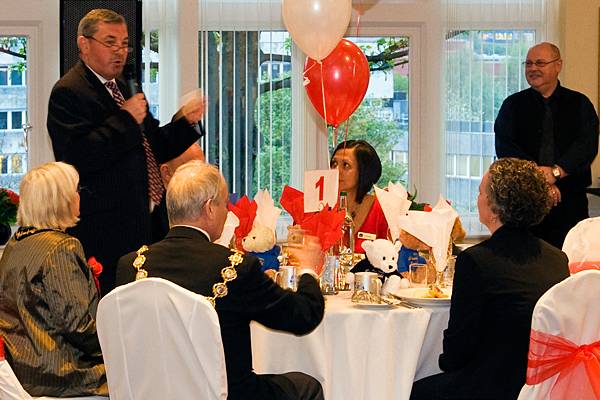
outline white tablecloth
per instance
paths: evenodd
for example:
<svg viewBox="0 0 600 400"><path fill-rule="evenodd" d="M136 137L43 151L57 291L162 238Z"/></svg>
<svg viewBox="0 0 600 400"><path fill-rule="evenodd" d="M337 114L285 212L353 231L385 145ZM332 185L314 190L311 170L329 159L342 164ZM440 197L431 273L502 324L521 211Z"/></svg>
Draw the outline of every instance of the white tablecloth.
<svg viewBox="0 0 600 400"><path fill-rule="evenodd" d="M408 399L413 381L440 372L436 363L442 347L442 332L447 325L449 307L410 309L400 307L392 309L367 309L359 308L351 303L349 291L333 296L326 296L325 320L311 334L301 337L296 337L290 334L270 330L257 323L252 324L252 347L254 368L257 373L280 373L292 371L301 371L313 376L322 383L326 400L385 400L390 399L399 400Z"/></svg>

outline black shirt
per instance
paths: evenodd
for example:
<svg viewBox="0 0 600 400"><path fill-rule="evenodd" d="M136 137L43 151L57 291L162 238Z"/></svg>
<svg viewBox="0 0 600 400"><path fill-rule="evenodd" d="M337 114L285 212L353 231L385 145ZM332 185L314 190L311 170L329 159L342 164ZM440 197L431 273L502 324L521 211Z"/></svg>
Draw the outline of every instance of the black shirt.
<svg viewBox="0 0 600 400"><path fill-rule="evenodd" d="M547 101L552 110L552 116L554 136L554 162L570 175L559 181L557 185L563 194L570 192L582 192L591 182L591 164L598 152L598 117L592 104L585 95L561 86L560 82L552 95L546 100L532 87L511 95L503 102L495 122L495 139L496 153L498 157L513 157L530 160L540 164L540 149L542 145L545 105Z"/></svg>

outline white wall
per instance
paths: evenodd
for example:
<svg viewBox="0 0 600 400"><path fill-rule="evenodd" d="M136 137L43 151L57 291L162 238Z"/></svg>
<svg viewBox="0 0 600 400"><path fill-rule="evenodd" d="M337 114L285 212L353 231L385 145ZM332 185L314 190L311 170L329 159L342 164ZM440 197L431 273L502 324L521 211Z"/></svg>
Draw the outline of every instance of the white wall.
<svg viewBox="0 0 600 400"><path fill-rule="evenodd" d="M599 30L600 0L570 0L563 2L561 10L561 20L562 34L561 49L563 60L563 70L561 76L561 81L564 85L587 95L598 110L599 92ZM592 186L600 188L600 157L596 157L592 170ZM600 198L593 196L588 196L590 200L590 210L592 215L600 215Z"/></svg>

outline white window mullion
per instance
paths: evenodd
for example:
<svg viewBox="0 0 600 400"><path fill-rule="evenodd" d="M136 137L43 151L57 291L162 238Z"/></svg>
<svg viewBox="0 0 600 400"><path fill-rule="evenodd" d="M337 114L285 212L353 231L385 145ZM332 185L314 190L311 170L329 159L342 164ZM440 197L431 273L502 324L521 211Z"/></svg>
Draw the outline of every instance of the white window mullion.
<svg viewBox="0 0 600 400"><path fill-rule="evenodd" d="M262 160L260 159L261 155L261 89L261 76L260 53L261 49L260 48L261 32L260 29L257 33L257 62L258 75L256 109L257 107L257 160L256 164L257 178L257 185L256 190L259 190L261 187L261 174Z"/></svg>
<svg viewBox="0 0 600 400"><path fill-rule="evenodd" d="M245 65L245 83L246 81L245 90L245 108L246 112L244 118L245 116L245 144L244 148L245 154L245 168L244 172L245 176L245 193L247 194L249 191L249 181L251 178L248 173L250 164L249 161L250 155L249 146L249 127L248 98L250 93L249 90L250 84L249 86L248 61L248 45L249 43L248 38L250 32L246 31L245 36L246 43L244 55Z"/></svg>
<svg viewBox="0 0 600 400"><path fill-rule="evenodd" d="M233 91L232 93L233 95L231 99L233 111L232 138L232 159L233 163L232 174L232 192L237 193L237 169L236 167L238 155L237 152L237 134L236 130L237 124L237 112L236 114L237 107L236 84L236 78L237 74L236 65L237 67L236 60L237 47L236 40L236 32L235 29L232 33L232 42L233 64L232 68L233 74L232 79Z"/></svg>

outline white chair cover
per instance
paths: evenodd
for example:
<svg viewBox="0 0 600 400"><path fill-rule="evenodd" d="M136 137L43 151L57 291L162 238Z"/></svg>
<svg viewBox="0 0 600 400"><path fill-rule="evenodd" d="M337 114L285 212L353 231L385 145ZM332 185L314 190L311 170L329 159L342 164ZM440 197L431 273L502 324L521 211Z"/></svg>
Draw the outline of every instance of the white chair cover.
<svg viewBox="0 0 600 400"><path fill-rule="evenodd" d="M600 304L600 270L587 270L575 274L551 288L538 300L534 309L532 321L532 329L549 334L562 337L578 345L589 344L600 340L600 312L598 312L598 304ZM548 399L552 388L557 379L557 374L536 385L526 385L522 388L518 400L537 400ZM578 398L577 394L573 393L572 399Z"/></svg>
<svg viewBox="0 0 600 400"><path fill-rule="evenodd" d="M15 375L12 369L6 360L2 359L0 362L0 399L5 400L29 400L33 398L25 391Z"/></svg>
<svg viewBox="0 0 600 400"><path fill-rule="evenodd" d="M117 288L104 297L99 303L97 315L97 329L106 368L110 396L111 400L221 399L225 400L227 396L227 383L224 354L217 313L204 297L184 289L173 283L159 278L147 278Z"/></svg>
<svg viewBox="0 0 600 400"><path fill-rule="evenodd" d="M595 217L586 219L581 221L569 231L564 241L562 250L567 254L569 261L569 267L572 274L583 269L600 269L600 217Z"/></svg>

